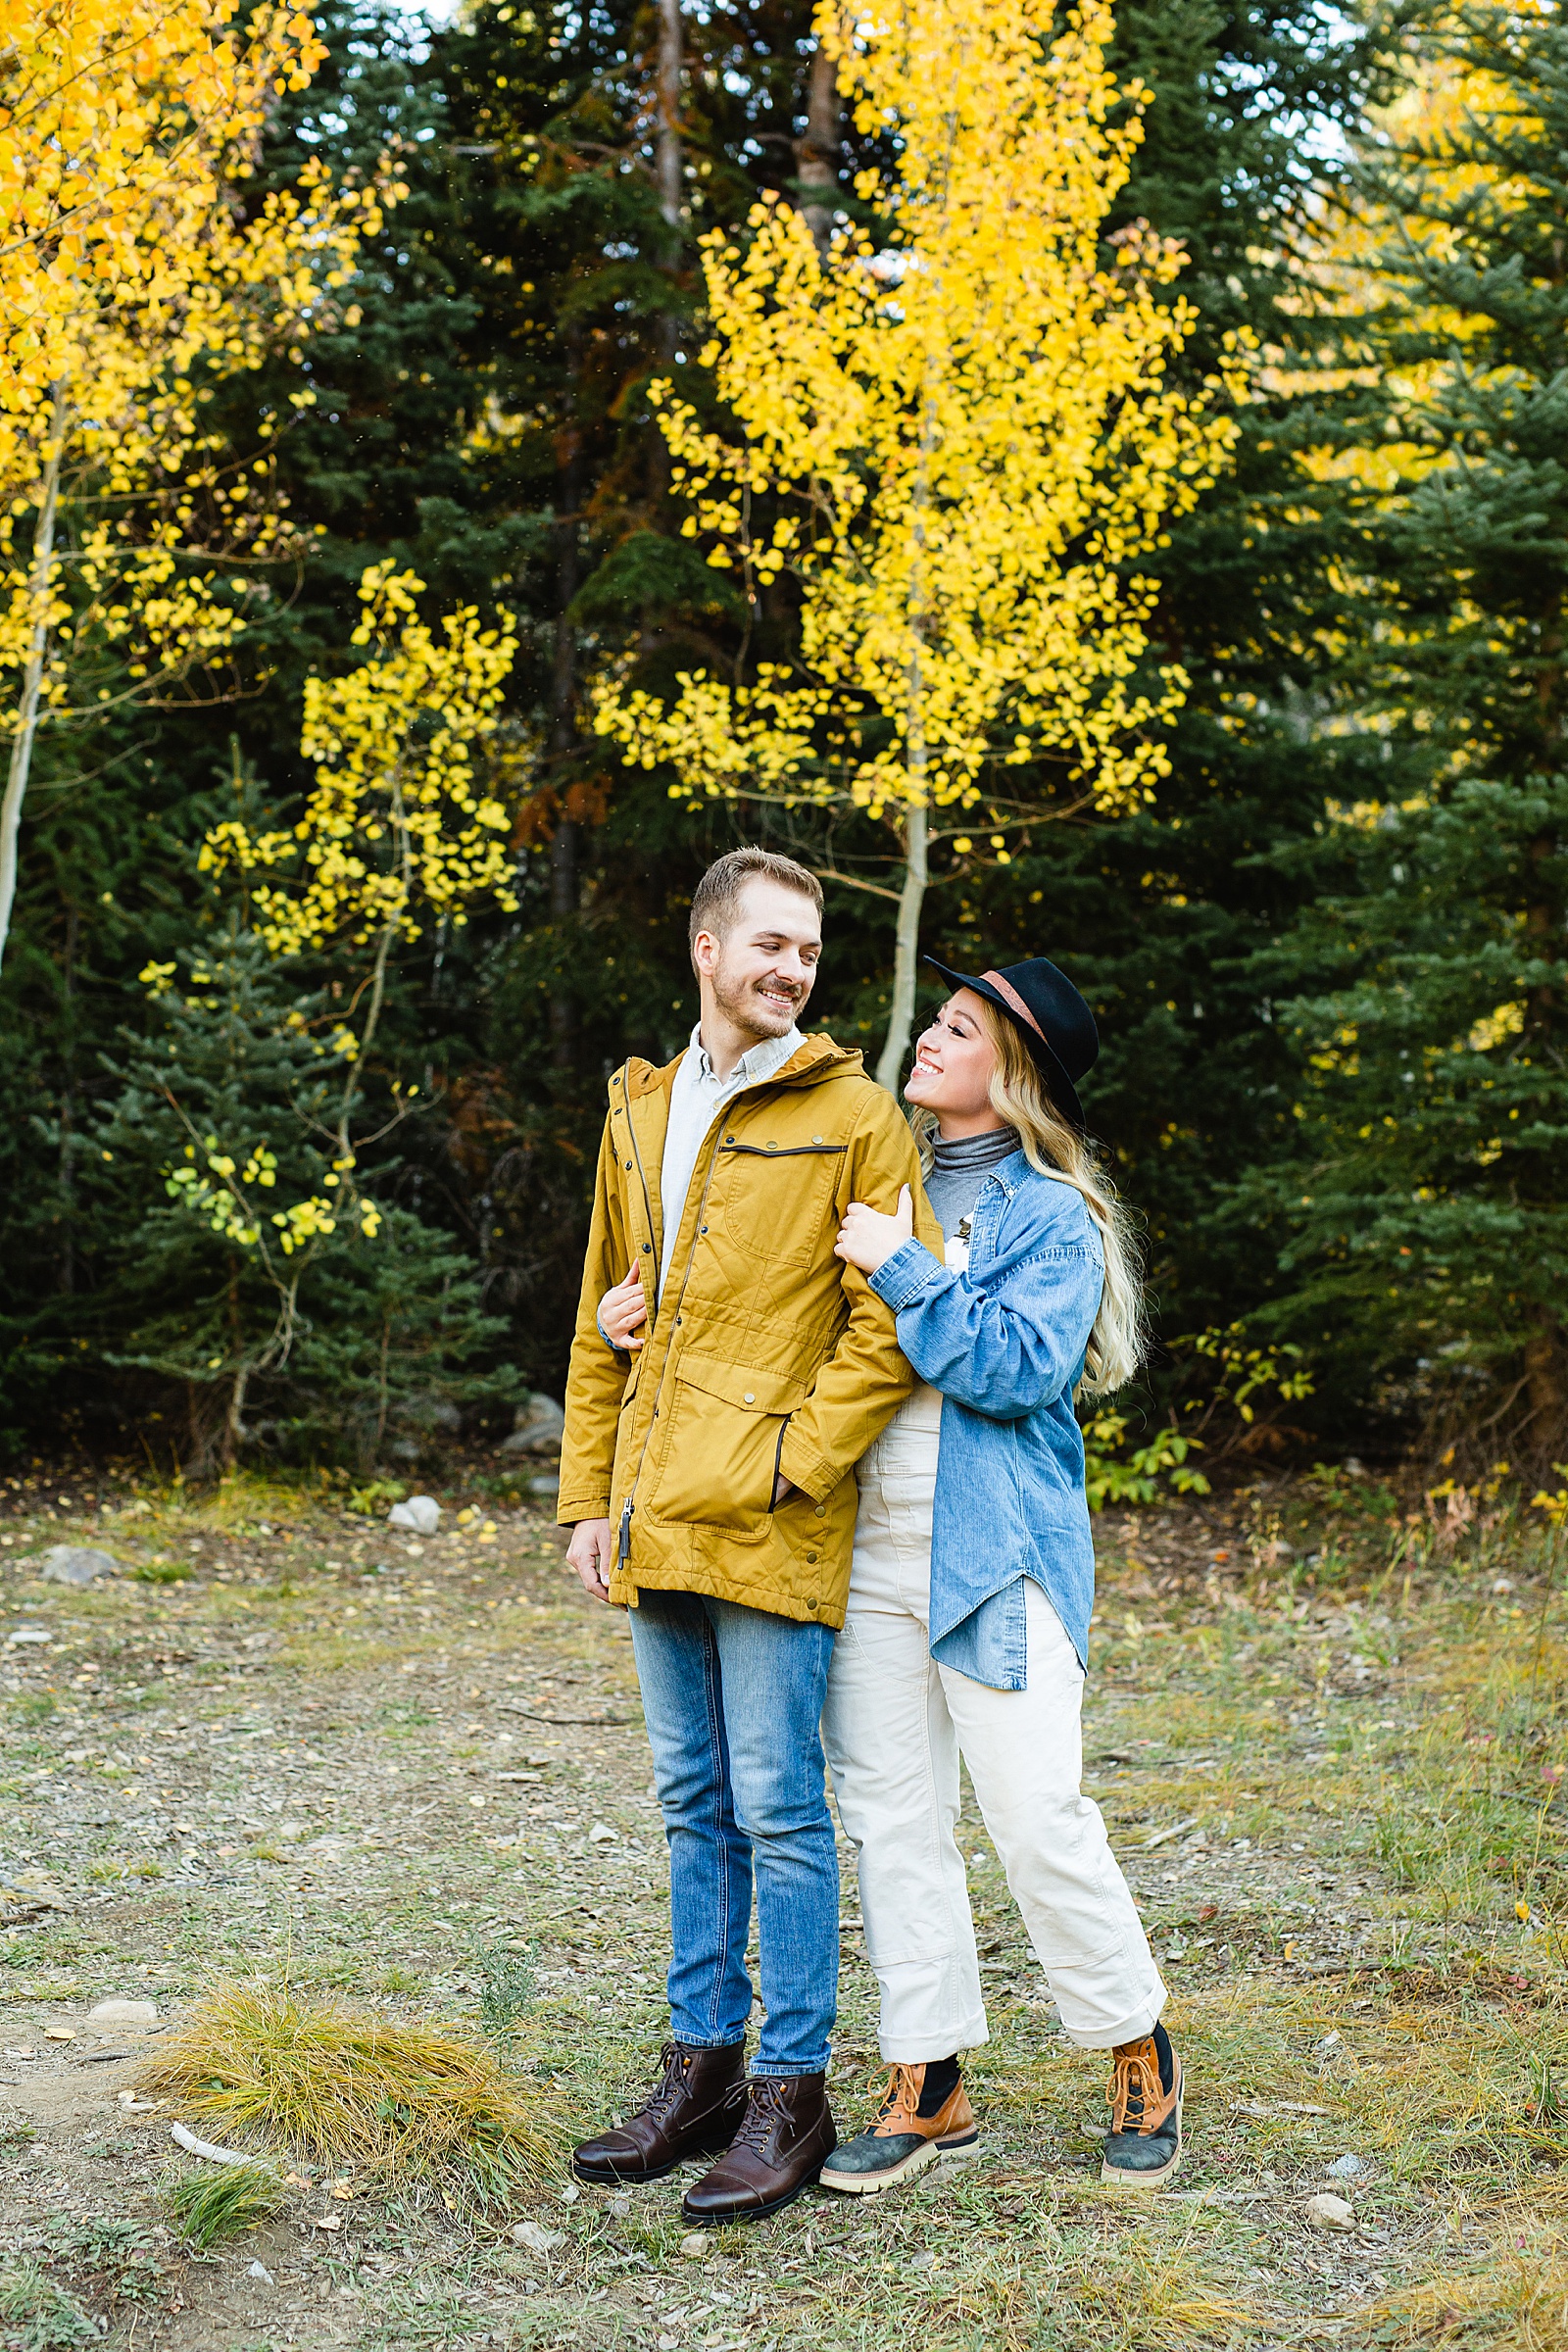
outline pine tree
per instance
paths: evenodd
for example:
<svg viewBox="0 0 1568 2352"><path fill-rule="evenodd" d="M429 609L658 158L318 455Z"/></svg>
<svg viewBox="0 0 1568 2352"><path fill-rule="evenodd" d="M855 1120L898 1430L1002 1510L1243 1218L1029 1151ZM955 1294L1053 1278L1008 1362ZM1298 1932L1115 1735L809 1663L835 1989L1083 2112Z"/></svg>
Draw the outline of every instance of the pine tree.
<svg viewBox="0 0 1568 2352"><path fill-rule="evenodd" d="M476 1352L495 1359L505 1323L481 1313L472 1266L438 1232L368 1192L340 1141L341 1023L328 991L300 992L297 978L231 910L204 947L148 969L149 1020L144 1035L127 1040L117 1090L95 1137L95 1191L118 1227L102 1297L115 1331L104 1360L175 1386L184 1397L183 1464L195 1475L231 1465L246 1445L308 1446L369 1466L393 1420L415 1400L497 1397L514 1384L466 1369Z"/></svg>
<svg viewBox="0 0 1568 2352"><path fill-rule="evenodd" d="M1265 971L1303 1049L1300 1152L1256 1184L1289 1216L1289 1293L1277 1315L1335 1364L1380 1375L1390 1400L1420 1404L1475 1469L1504 1453L1544 1462L1568 1439L1568 1023L1564 928L1568 892L1568 28L1558 12L1426 7L1384 27L1417 44L1425 78L1381 144L1361 149L1357 220L1362 348L1385 363L1386 433L1347 464L1360 478L1359 620L1344 690L1380 763L1331 828L1342 886L1307 910Z"/></svg>

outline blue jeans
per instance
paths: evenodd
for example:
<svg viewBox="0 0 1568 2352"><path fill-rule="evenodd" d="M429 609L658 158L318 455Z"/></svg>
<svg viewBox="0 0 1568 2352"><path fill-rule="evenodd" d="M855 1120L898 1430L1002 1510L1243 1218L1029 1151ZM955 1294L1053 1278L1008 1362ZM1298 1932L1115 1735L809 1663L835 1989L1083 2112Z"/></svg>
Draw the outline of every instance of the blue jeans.
<svg viewBox="0 0 1568 2352"><path fill-rule="evenodd" d="M766 2016L752 2073L797 2077L824 2071L837 2010L839 1880L819 1727L834 1632L697 1593L643 1591L629 1617L670 1857L672 1955L667 1981L673 2035L688 2046L726 2047L742 2042L754 2001L746 1958L755 1875L759 1927L760 1992Z"/></svg>

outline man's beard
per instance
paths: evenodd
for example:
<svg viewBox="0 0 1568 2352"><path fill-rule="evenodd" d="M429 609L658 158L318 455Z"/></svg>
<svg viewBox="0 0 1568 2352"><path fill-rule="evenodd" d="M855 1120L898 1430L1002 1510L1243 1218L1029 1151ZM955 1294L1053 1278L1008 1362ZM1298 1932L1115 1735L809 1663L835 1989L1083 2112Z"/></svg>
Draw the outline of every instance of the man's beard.
<svg viewBox="0 0 1568 2352"><path fill-rule="evenodd" d="M804 993L797 996L786 1009L770 1002L754 983L738 983L728 980L721 956L716 962L710 980L716 1005L737 1028L761 1040L782 1037L792 1027L805 1001Z"/></svg>

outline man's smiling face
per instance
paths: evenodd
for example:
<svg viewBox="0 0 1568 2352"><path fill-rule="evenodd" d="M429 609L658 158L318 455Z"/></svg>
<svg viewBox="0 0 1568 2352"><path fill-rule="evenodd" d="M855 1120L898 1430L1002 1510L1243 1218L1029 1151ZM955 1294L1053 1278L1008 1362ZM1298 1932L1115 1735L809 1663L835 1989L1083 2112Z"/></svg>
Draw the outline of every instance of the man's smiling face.
<svg viewBox="0 0 1568 2352"><path fill-rule="evenodd" d="M710 987L715 1005L736 1028L760 1040L783 1036L802 1014L814 982L821 951L820 916L810 898L763 876L754 874L742 888L738 916L722 937L700 930L692 947L698 974Z"/></svg>

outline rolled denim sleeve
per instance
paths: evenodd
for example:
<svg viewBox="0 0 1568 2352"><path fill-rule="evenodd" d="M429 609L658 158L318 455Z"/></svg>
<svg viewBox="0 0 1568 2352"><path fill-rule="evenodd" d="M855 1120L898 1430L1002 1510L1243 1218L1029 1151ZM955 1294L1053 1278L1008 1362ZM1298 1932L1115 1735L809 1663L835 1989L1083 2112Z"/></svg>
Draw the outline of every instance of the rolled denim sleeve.
<svg viewBox="0 0 1568 2352"><path fill-rule="evenodd" d="M996 1420L1017 1419L1068 1392L1080 1378L1084 1355L1100 1305L1103 1280L1102 1263L1093 1250L1078 1244L1053 1244L1013 1264L991 1289L976 1288L966 1274L943 1265L917 1242L905 1243L870 1279L874 1288L895 1312L900 1346L920 1378L967 1408Z"/></svg>
<svg viewBox="0 0 1568 2352"><path fill-rule="evenodd" d="M869 1278L871 1286L896 1314L915 1300L933 1277L946 1273L945 1265L917 1239L911 1238L904 1243Z"/></svg>

